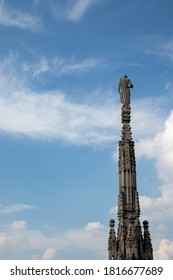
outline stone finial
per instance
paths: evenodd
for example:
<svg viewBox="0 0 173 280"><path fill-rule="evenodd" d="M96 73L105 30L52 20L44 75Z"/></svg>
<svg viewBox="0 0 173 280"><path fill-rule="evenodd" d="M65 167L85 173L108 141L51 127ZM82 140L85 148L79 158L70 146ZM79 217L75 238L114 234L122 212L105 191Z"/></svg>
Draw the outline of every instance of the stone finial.
<svg viewBox="0 0 173 280"><path fill-rule="evenodd" d="M108 251L109 257L108 255L109 260L114 259L115 259L116 253L116 236L114 228L115 224L115 220L113 219L112 218L109 222L110 228L109 234L108 245Z"/></svg>
<svg viewBox="0 0 173 280"><path fill-rule="evenodd" d="M115 220L113 219L112 218L109 222L109 224L111 228L115 226Z"/></svg>

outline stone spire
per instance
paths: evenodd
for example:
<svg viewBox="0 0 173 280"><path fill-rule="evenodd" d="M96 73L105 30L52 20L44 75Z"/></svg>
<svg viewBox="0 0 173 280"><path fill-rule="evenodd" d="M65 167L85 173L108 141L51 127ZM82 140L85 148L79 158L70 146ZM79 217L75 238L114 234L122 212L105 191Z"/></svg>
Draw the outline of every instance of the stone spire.
<svg viewBox="0 0 173 280"><path fill-rule="evenodd" d="M109 259L115 259L116 255L116 236L114 228L115 224L115 222L112 218L110 221L110 229L109 233L108 246L109 255Z"/></svg>
<svg viewBox="0 0 173 280"><path fill-rule="evenodd" d="M119 161L118 165L119 169L119 184L118 207L118 228L117 235L115 234L114 225L115 224L114 220L110 220L110 230L108 250L109 254L109 259L125 260L132 259L140 260L144 259L148 260L153 258L153 253L151 241L149 232L148 227L148 222L146 221L143 222L144 230L144 236L142 233L139 217L140 215L140 208L136 182L136 164L134 146L134 142L132 138L130 123L131 118L130 95L130 90L133 86L131 82L126 75L120 79L119 86L119 91L121 103L123 104L121 111L122 128L122 132L121 139L119 142Z"/></svg>

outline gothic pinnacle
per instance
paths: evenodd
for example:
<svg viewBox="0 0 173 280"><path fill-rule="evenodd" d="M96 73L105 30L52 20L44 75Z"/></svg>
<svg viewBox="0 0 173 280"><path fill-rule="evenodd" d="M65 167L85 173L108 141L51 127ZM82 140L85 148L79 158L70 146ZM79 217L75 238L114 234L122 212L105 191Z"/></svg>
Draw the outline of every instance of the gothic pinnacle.
<svg viewBox="0 0 173 280"><path fill-rule="evenodd" d="M110 221L110 227L108 244L109 258L110 259L122 260L131 259L141 260L146 259L146 260L153 259L152 246L149 232L148 227L148 222L144 221L143 225L144 229L144 235L142 232L139 218L140 216L140 208L136 180L136 165L134 143L132 136L130 124L131 117L130 96L130 89L133 88L133 84L126 74L120 79L118 87L118 91L120 95L120 100L122 104L121 114L122 128L122 132L121 139L119 142L119 160L118 165L119 173L119 184L118 207L117 215L118 217L118 229L116 235L114 228L115 222L112 218Z"/></svg>

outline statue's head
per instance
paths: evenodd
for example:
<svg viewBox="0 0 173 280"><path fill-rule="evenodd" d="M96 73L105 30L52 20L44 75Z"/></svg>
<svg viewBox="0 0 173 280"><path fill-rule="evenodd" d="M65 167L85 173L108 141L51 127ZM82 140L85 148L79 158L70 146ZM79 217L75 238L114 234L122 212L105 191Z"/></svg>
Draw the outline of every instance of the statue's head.
<svg viewBox="0 0 173 280"><path fill-rule="evenodd" d="M128 76L126 75L124 75L124 78L128 78Z"/></svg>

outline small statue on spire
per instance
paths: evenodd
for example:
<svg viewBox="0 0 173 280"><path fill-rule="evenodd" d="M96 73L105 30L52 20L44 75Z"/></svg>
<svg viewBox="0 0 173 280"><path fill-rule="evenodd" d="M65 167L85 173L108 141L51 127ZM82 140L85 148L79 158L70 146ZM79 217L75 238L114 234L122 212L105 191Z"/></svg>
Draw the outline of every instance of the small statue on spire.
<svg viewBox="0 0 173 280"><path fill-rule="evenodd" d="M129 79L127 75L125 75L121 78L120 79L118 87L118 91L120 95L120 100L123 105L123 107L129 108L130 106L130 88L133 88L133 85L130 79Z"/></svg>

